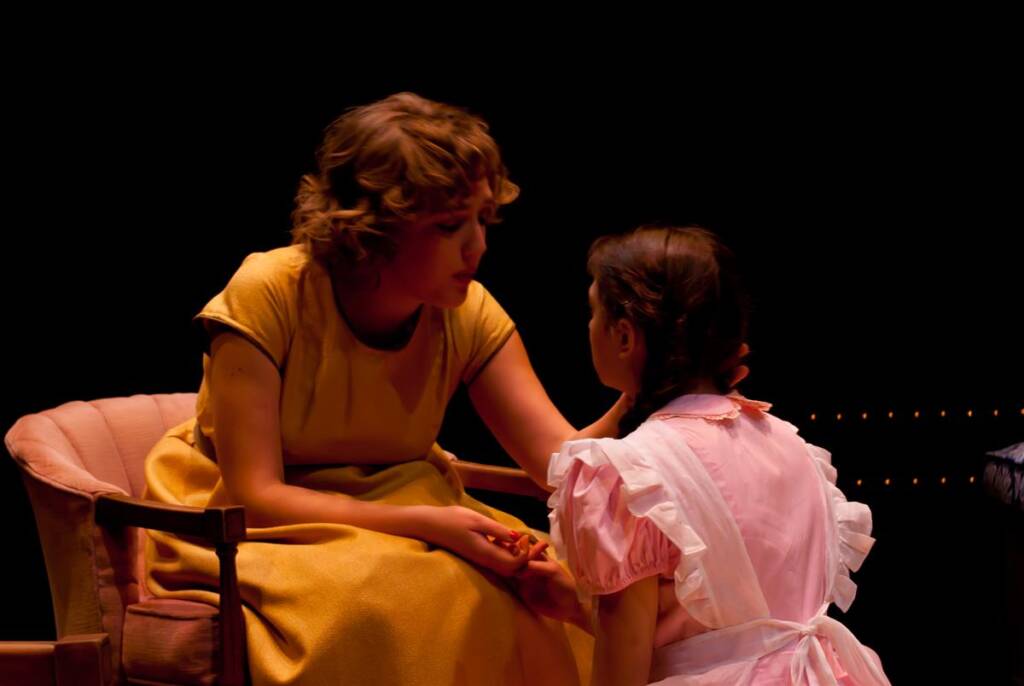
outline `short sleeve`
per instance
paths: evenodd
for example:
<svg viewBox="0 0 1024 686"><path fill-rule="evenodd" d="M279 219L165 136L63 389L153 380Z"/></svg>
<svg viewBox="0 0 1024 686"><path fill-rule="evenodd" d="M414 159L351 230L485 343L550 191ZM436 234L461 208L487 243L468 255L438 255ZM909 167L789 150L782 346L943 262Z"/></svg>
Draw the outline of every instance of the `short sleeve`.
<svg viewBox="0 0 1024 686"><path fill-rule="evenodd" d="M208 335L210 322L227 326L242 335L268 356L278 368L283 367L297 319L296 311L295 278L287 262L281 259L280 250L269 253L255 253L248 256L222 292L213 298L194 319L203 325Z"/></svg>
<svg viewBox="0 0 1024 686"><path fill-rule="evenodd" d="M462 369L460 377L465 384L471 384L491 359L504 345L515 331L514 322L489 292L479 282L473 281L470 286L466 301L454 311L451 320L451 331L456 358Z"/></svg>
<svg viewBox="0 0 1024 686"><path fill-rule="evenodd" d="M644 578L657 575L671 577L679 561L680 552L653 522L630 512L623 489L624 479L611 464L595 466L577 460L569 470L563 485L563 496L557 512L553 514L552 527L558 526L558 538L574 574L584 590L595 595L615 593Z"/></svg>

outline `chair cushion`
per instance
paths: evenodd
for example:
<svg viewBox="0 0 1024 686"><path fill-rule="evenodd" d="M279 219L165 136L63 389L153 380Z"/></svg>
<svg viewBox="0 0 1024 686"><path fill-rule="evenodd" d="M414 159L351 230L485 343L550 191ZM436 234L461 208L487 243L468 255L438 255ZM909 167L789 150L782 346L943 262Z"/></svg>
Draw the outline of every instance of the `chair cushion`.
<svg viewBox="0 0 1024 686"><path fill-rule="evenodd" d="M189 601L169 599L152 599L128 606L124 622L122 658L125 675L129 681L205 686L216 683L215 667L219 649L219 609L211 605Z"/></svg>

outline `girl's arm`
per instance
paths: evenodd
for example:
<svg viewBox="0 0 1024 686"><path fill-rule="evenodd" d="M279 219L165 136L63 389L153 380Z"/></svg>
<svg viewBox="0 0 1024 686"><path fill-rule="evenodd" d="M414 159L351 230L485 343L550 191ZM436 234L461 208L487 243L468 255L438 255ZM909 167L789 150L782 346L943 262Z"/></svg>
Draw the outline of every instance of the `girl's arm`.
<svg viewBox="0 0 1024 686"><path fill-rule="evenodd" d="M592 676L592 686L638 686L649 682L658 600L658 576L652 576L636 582L619 592L600 596L595 599L598 606L595 629L595 641Z"/></svg>

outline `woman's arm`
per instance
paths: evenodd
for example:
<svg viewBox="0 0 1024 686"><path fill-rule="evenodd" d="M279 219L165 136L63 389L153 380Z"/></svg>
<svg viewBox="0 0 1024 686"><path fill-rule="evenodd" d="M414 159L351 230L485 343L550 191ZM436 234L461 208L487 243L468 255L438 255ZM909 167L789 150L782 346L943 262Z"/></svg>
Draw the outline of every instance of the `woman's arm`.
<svg viewBox="0 0 1024 686"><path fill-rule="evenodd" d="M649 679L657 614L658 590L658 576L652 576L636 582L618 593L600 596L596 601L598 606L595 630L595 642L591 686L627 686L647 684Z"/></svg>
<svg viewBox="0 0 1024 686"><path fill-rule="evenodd" d="M480 514L461 507L400 506L358 501L351 498L323 493L285 483L281 444L279 399L281 390L281 378L274 364L255 346L243 337L228 330L215 336L212 344L208 379L214 418L214 442L226 492L231 502L245 506L248 524L256 527L319 522L346 524L396 535L422 539L446 548L477 564L507 575L516 572L524 562L503 548L486 541L487 534L507 543L514 539L507 528Z"/></svg>
<svg viewBox="0 0 1024 686"><path fill-rule="evenodd" d="M581 431L573 428L553 404L536 375L518 333L514 333L493 357L469 387L470 398L477 412L498 441L514 460L522 466L536 483L546 488L548 462L552 453L557 452L564 441L575 438L617 436L618 422L628 407L628 401L623 395L603 417Z"/></svg>

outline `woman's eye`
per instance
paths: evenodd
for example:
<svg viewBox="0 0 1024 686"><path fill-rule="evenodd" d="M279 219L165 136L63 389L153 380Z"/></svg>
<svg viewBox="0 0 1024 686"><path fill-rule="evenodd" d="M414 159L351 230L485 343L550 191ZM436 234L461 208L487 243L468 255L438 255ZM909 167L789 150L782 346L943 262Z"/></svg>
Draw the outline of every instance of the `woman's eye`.
<svg viewBox="0 0 1024 686"><path fill-rule="evenodd" d="M437 226L440 231L446 234L453 234L459 230L462 226L462 222L455 222L439 223Z"/></svg>

